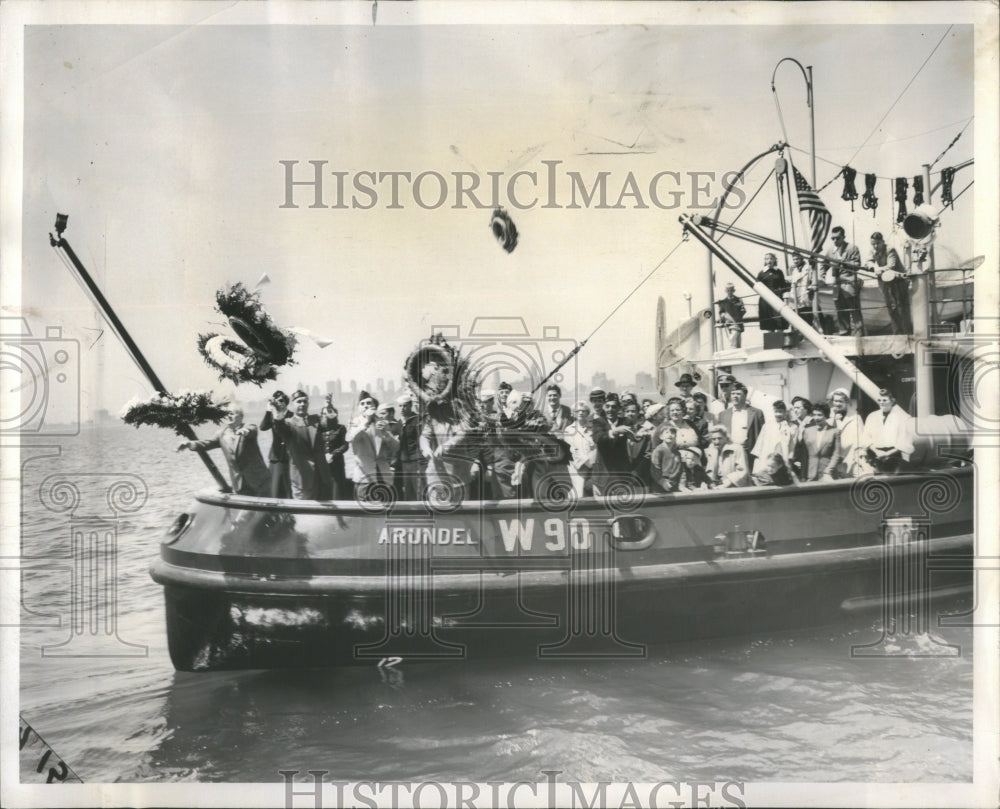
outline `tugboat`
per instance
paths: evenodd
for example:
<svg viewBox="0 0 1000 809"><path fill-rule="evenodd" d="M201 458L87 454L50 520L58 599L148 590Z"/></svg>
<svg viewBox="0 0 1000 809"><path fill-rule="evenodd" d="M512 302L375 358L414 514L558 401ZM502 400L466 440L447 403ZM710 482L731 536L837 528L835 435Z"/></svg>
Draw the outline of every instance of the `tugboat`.
<svg viewBox="0 0 1000 809"><path fill-rule="evenodd" d="M521 655L541 660L588 657L643 657L652 644L827 624L866 610L881 610L888 635L904 624L924 633L932 630L932 604L972 597L975 486L966 391L975 372L971 303L965 282L949 288L933 283L932 221L922 214L906 224L914 333L842 338L823 334L753 275L719 242L736 231L719 223L722 199L714 218L681 216L683 232L703 244L710 254L707 285L714 294L713 261L750 286L791 328L767 335L760 347L728 348L717 346L715 311L706 308L667 334L661 308L657 320L656 376L663 394L681 370L695 373L713 393L718 372L735 373L755 394L787 400L796 392L818 402L837 388L849 389L861 415L872 410L880 389L887 388L916 415L915 450L910 466L896 474L811 482L785 487L754 487L657 494L622 488L600 497L578 498L563 489L546 499L308 501L234 495L216 472L220 490L201 492L168 529L150 573L164 589L170 657L179 671L349 665ZM109 310L57 227L53 245L65 250L104 310ZM783 252L823 260L817 249L767 241ZM137 347L126 339L134 358L144 363ZM116 317L111 325L127 339Z"/></svg>

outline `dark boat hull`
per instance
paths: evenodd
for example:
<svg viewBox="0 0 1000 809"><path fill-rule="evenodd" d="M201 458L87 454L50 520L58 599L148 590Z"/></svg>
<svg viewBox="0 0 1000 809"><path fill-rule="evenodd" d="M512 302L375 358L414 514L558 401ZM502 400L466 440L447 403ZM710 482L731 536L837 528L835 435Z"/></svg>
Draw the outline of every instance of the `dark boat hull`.
<svg viewBox="0 0 1000 809"><path fill-rule="evenodd" d="M529 503L473 503L436 515L417 504L402 504L387 512L369 513L355 504L292 504L206 494L164 547L151 572L165 587L170 654L178 670L196 670L380 664L395 660L457 660L490 656L523 656L542 660L587 657L641 657L655 644L735 634L757 633L831 623L855 612L875 609L917 631L930 630L938 599L965 596L972 592L972 469L798 487L660 496L622 505L586 501L545 508ZM757 550L745 546L748 529L767 538Z"/></svg>

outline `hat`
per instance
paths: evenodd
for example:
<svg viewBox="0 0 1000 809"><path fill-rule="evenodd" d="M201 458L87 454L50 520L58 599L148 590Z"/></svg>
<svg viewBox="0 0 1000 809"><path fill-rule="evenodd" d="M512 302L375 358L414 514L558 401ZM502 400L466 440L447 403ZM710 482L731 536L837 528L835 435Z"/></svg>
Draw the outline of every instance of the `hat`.
<svg viewBox="0 0 1000 809"><path fill-rule="evenodd" d="M683 373L675 384L676 387L681 387L685 385L689 385L693 387L696 384L691 374L687 373Z"/></svg>
<svg viewBox="0 0 1000 809"><path fill-rule="evenodd" d="M735 377L731 374L727 373L721 373L718 377L718 384L731 384L736 381Z"/></svg>
<svg viewBox="0 0 1000 809"><path fill-rule="evenodd" d="M680 397L675 396L669 398L666 403L669 407L670 404L679 404L683 406L684 400Z"/></svg>
<svg viewBox="0 0 1000 809"><path fill-rule="evenodd" d="M498 392L506 390L507 391L512 391L512 385L505 381L499 384L498 388Z"/></svg>
<svg viewBox="0 0 1000 809"><path fill-rule="evenodd" d="M291 397L291 401L295 401L297 400L304 399L308 400L308 394L304 391L298 390L293 393Z"/></svg>
<svg viewBox="0 0 1000 809"><path fill-rule="evenodd" d="M702 462L703 458L702 452L699 447L695 446L684 446L679 448L678 453L690 453L696 458Z"/></svg>
<svg viewBox="0 0 1000 809"><path fill-rule="evenodd" d="M618 394L613 392L606 394L605 398L605 402L611 402L620 403L620 399Z"/></svg>
<svg viewBox="0 0 1000 809"><path fill-rule="evenodd" d="M650 419L652 418L664 410L666 406L662 403L653 403L646 407L644 413L645 418Z"/></svg>
<svg viewBox="0 0 1000 809"><path fill-rule="evenodd" d="M623 403L626 401L630 401L638 403L638 398L632 391L626 391L621 394L620 399Z"/></svg>
<svg viewBox="0 0 1000 809"><path fill-rule="evenodd" d="M396 403L402 405L414 402L414 397L409 391L405 391L397 398Z"/></svg>
<svg viewBox="0 0 1000 809"><path fill-rule="evenodd" d="M729 282L725 284L725 289L727 290L731 289L735 290L735 284L731 282Z"/></svg>
<svg viewBox="0 0 1000 809"><path fill-rule="evenodd" d="M369 400L373 402L376 408L379 406L379 401L366 391L362 390L359 394L358 400L359 404L367 400Z"/></svg>
<svg viewBox="0 0 1000 809"><path fill-rule="evenodd" d="M377 406L377 413L387 413L391 411L394 412L394 406L388 403L387 403Z"/></svg>
<svg viewBox="0 0 1000 809"><path fill-rule="evenodd" d="M834 396L840 394L850 401L850 394L846 389L842 387L838 387L830 393L830 399Z"/></svg>
<svg viewBox="0 0 1000 809"><path fill-rule="evenodd" d="M606 398L606 392L601 388L597 387L592 390L589 395L590 400L601 399Z"/></svg>

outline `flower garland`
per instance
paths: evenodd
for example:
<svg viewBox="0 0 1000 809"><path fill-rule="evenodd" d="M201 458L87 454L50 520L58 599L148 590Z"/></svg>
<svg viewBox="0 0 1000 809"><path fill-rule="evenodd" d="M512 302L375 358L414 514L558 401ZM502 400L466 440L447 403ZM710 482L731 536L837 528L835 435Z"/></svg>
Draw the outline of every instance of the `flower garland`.
<svg viewBox="0 0 1000 809"><path fill-rule="evenodd" d="M277 379L277 369L271 364L264 361L244 343L216 334L200 334L198 340L198 349L206 363L218 372L220 380L229 380L237 385L246 382L260 386L265 382Z"/></svg>
<svg viewBox="0 0 1000 809"><path fill-rule="evenodd" d="M240 282L221 288L216 293L216 309L228 319L237 339L215 334L199 334L198 349L206 363L219 372L221 379L228 379L237 385L247 381L258 386L277 377L276 367L295 363L292 357L298 340L293 334L276 326L261 306L259 292L251 292Z"/></svg>
<svg viewBox="0 0 1000 809"><path fill-rule="evenodd" d="M211 393L184 391L177 395L164 392L155 394L147 399L134 398L124 405L119 416L125 423L137 427L144 425L169 428L181 436L185 428L208 423L219 424L229 413L227 402L218 403L213 400Z"/></svg>

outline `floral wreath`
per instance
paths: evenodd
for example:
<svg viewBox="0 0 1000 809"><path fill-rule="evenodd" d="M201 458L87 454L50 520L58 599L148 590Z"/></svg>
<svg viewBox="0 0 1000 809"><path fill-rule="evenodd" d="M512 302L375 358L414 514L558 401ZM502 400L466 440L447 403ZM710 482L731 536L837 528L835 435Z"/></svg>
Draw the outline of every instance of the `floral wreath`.
<svg viewBox="0 0 1000 809"><path fill-rule="evenodd" d="M198 349L206 363L219 372L221 379L227 379L236 384L248 382L259 386L277 377L276 367L295 363L292 358L297 342L295 335L276 326L262 307L258 292L251 292L240 282L221 288L216 293L216 309L225 316L236 335L235 339L216 334L200 334L198 341Z"/></svg>
<svg viewBox="0 0 1000 809"><path fill-rule="evenodd" d="M218 372L220 380L228 379L235 384L249 382L260 386L266 381L276 380L277 376L277 369L269 363L262 361L258 355L242 342L217 334L200 334L198 340L198 349L206 363Z"/></svg>
<svg viewBox="0 0 1000 809"><path fill-rule="evenodd" d="M455 423L459 421L471 426L482 421L476 393L479 382L479 375L466 358L439 333L419 345L407 358L404 364L405 378L410 389L426 410L431 419Z"/></svg>
<svg viewBox="0 0 1000 809"><path fill-rule="evenodd" d="M144 425L170 428L179 435L183 435L186 428L210 422L218 425L229 414L228 403L224 402L218 403L213 400L211 393L184 391L177 395L165 392L157 393L146 399L134 398L124 405L119 415L123 422L137 428Z"/></svg>

